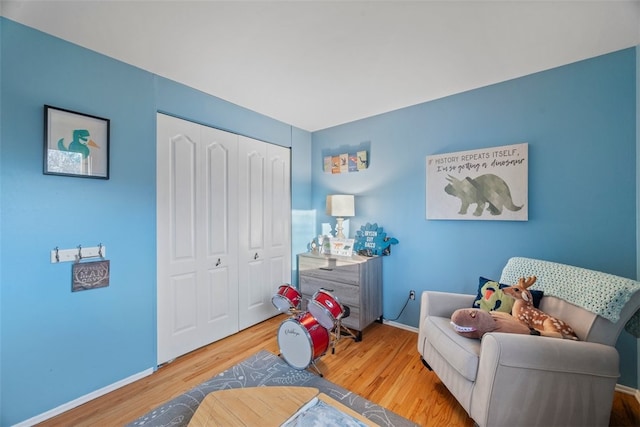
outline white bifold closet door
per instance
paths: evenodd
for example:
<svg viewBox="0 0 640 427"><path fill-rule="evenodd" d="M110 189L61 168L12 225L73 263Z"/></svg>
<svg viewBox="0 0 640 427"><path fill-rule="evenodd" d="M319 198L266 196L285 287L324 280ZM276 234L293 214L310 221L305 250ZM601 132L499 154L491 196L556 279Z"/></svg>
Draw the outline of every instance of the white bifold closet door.
<svg viewBox="0 0 640 427"><path fill-rule="evenodd" d="M241 330L274 315L271 298L282 283L290 283L291 271L291 250L290 221L291 215L290 192L290 154L289 149L240 136L239 149L239 189L238 193L239 205L239 308L240 312L239 321Z"/></svg>
<svg viewBox="0 0 640 427"><path fill-rule="evenodd" d="M290 153L288 149L158 113L157 154L157 316L158 365L278 314L270 300L280 284L290 282L291 273L290 224Z"/></svg>

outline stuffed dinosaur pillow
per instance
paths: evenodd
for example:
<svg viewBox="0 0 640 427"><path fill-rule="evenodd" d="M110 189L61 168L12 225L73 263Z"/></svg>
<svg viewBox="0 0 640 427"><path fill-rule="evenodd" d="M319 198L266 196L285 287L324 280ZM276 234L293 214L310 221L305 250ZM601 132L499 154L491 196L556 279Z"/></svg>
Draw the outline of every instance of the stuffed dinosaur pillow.
<svg viewBox="0 0 640 427"><path fill-rule="evenodd" d="M496 311L488 312L481 309L467 308L455 310L451 317L451 324L456 332L464 337L473 338L481 338L485 333L492 332L498 332L524 334L530 334L531 332L529 328L508 313Z"/></svg>

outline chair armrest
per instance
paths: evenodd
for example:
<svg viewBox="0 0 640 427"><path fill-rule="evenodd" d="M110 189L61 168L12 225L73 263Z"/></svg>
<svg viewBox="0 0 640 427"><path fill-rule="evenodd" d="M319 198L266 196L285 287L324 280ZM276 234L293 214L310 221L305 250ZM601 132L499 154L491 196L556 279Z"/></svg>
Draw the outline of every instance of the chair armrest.
<svg viewBox="0 0 640 427"><path fill-rule="evenodd" d="M489 368L494 369L496 363L504 367L549 371L561 373L583 373L600 376L618 377L618 354L616 349L611 346L595 343L537 336L501 333L488 333L482 338L480 368L484 365Z"/></svg>
<svg viewBox="0 0 640 427"><path fill-rule="evenodd" d="M450 318L454 311L461 308L471 308L476 295L450 293L434 291L423 291L421 299L421 303L420 324L426 316L433 316Z"/></svg>
<svg viewBox="0 0 640 427"><path fill-rule="evenodd" d="M421 298L421 304L418 328L418 339L417 344L419 353L423 355L423 345L425 341L424 328L424 321L427 316L432 316L450 318L454 311L461 308L470 308L476 296L465 294L461 294L433 291L423 291Z"/></svg>
<svg viewBox="0 0 640 427"><path fill-rule="evenodd" d="M596 425L602 424L602 417L608 419L614 390L619 373L619 356L615 347L596 343L527 335L500 333L487 333L482 338L478 371L471 401L470 415L480 426L513 425L515 419L537 419L539 425L582 425L590 419ZM505 402L513 402L513 394L516 390L521 401L534 401L536 396L547 393L547 397L530 406L520 405L516 414L505 411ZM567 417L583 414L583 418L572 424ZM589 398L579 399L587 391L592 393Z"/></svg>

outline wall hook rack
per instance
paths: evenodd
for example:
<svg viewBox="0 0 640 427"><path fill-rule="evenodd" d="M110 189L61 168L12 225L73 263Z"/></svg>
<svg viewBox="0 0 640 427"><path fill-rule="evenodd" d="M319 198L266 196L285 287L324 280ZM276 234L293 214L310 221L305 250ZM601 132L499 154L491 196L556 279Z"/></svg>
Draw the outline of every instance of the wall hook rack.
<svg viewBox="0 0 640 427"><path fill-rule="evenodd" d="M76 248L68 249L61 249L57 246L50 252L50 259L51 263L70 262L79 262L82 260L90 258L105 258L106 254L106 247L101 242L98 246L90 247L84 247L80 244Z"/></svg>

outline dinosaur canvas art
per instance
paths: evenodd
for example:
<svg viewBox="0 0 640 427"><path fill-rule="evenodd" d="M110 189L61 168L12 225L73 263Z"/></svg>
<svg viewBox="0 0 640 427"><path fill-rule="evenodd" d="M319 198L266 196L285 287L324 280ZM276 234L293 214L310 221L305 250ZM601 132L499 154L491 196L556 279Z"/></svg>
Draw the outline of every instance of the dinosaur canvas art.
<svg viewBox="0 0 640 427"><path fill-rule="evenodd" d="M453 220L528 221L528 143L520 143L511 145L432 155L426 157L426 218L430 220Z"/></svg>
<svg viewBox="0 0 640 427"><path fill-rule="evenodd" d="M470 205L476 204L476 208L472 215L479 216L483 214L485 208L489 211L491 215L500 215L505 208L511 211L519 211L523 206L517 206L513 203L510 189L507 183L499 176L492 174L485 174L474 178L467 177L463 180L459 180L449 174L447 180L449 183L443 190L448 194L457 197L461 200L461 207L458 213L462 215L466 214Z"/></svg>

